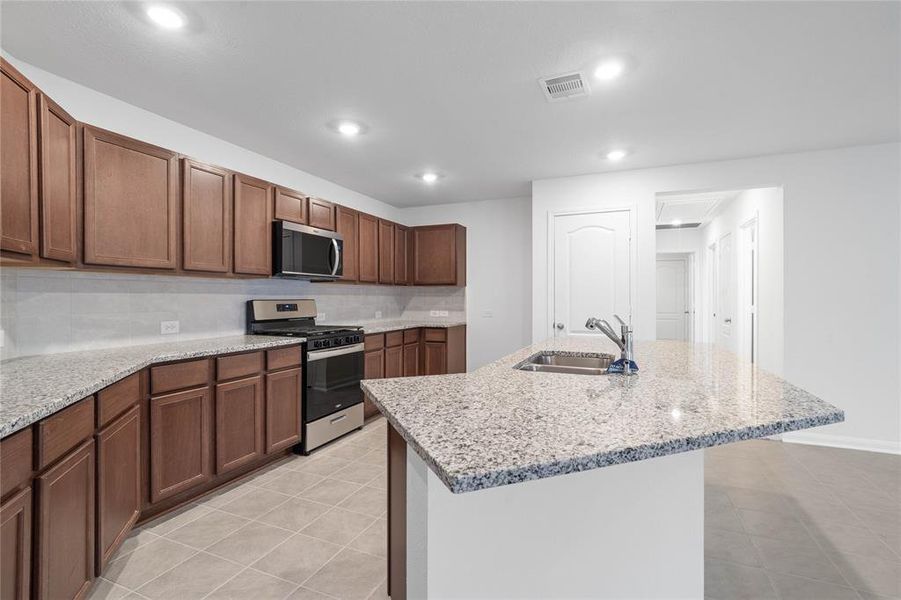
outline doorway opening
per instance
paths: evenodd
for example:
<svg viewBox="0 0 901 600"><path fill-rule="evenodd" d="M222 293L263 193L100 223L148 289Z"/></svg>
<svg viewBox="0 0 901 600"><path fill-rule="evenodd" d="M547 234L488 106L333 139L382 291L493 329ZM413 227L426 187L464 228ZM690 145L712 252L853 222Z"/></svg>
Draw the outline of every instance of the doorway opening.
<svg viewBox="0 0 901 600"><path fill-rule="evenodd" d="M777 373L781 373L783 349L783 195L780 187L737 190L661 193L656 195L657 317L657 339L678 339L712 344Z"/></svg>

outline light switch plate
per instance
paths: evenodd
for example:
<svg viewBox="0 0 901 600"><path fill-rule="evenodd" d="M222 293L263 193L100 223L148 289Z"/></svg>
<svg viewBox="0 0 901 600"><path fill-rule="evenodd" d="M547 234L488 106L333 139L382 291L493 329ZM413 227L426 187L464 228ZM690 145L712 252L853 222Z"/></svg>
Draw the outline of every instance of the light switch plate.
<svg viewBox="0 0 901 600"><path fill-rule="evenodd" d="M383 314L382 311L375 311L375 318L377 319L381 319Z"/></svg>
<svg viewBox="0 0 901 600"><path fill-rule="evenodd" d="M318 313L316 317L316 318L320 320L320 322L325 322L327 316L326 313Z"/></svg>
<svg viewBox="0 0 901 600"><path fill-rule="evenodd" d="M447 317L449 314L450 313L446 310L440 310L438 315L440 317Z"/></svg>
<svg viewBox="0 0 901 600"><path fill-rule="evenodd" d="M431 310L430 312L430 316L432 317L436 317L440 316L440 311L436 310Z"/></svg>
<svg viewBox="0 0 901 600"><path fill-rule="evenodd" d="M493 318L493 312L490 310L485 310L483 311L482 312L482 317L485 318Z"/></svg>
<svg viewBox="0 0 901 600"><path fill-rule="evenodd" d="M160 321L160 333L163 335L177 334L179 331L179 321Z"/></svg>

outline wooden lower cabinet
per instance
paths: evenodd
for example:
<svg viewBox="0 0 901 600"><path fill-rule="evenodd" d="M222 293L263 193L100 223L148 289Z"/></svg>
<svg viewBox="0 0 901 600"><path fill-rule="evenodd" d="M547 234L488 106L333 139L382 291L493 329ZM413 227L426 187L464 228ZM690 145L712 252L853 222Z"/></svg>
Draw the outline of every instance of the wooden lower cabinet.
<svg viewBox="0 0 901 600"><path fill-rule="evenodd" d="M37 507L35 569L35 597L39 599L56 600L65 600L84 597L90 586L94 576L95 510L95 466L94 443L92 439L87 441L63 458L58 463L36 478Z"/></svg>
<svg viewBox="0 0 901 600"><path fill-rule="evenodd" d="M423 345L423 375L439 375L447 373L447 346L445 342L432 342L426 341Z"/></svg>
<svg viewBox="0 0 901 600"><path fill-rule="evenodd" d="M380 348L376 350L365 352L364 357L364 379L377 379L384 378L385 374L385 348ZM373 403L364 397L364 418L368 418L375 415L379 412Z"/></svg>
<svg viewBox="0 0 901 600"><path fill-rule="evenodd" d="M242 466L257 459L263 455L263 393L261 375L235 381L216 385L216 401L215 405L216 419L216 473L221 474Z"/></svg>
<svg viewBox="0 0 901 600"><path fill-rule="evenodd" d="M435 375L461 373L466 372L466 325L446 328L429 328L423 330L423 341L422 375Z"/></svg>
<svg viewBox="0 0 901 600"><path fill-rule="evenodd" d="M96 548L96 570L97 576L124 540L140 515L141 507L141 429L140 406L134 406L129 411L98 432L96 436L97 468L97 525Z"/></svg>
<svg viewBox="0 0 901 600"><path fill-rule="evenodd" d="M0 505L0 599L5 600L28 600L30 596L31 582L32 534L32 489L28 486Z"/></svg>
<svg viewBox="0 0 901 600"><path fill-rule="evenodd" d="M409 344L405 344L403 347L403 377L418 376L420 373L420 344L417 342Z"/></svg>
<svg viewBox="0 0 901 600"><path fill-rule="evenodd" d="M266 374L265 447L265 453L276 452L290 447L301 441L301 420L300 405L302 389L302 372L300 368L296 368Z"/></svg>
<svg viewBox="0 0 901 600"><path fill-rule="evenodd" d="M403 346L397 346L393 347L385 348L384 364L384 375L386 378L401 377L403 376Z"/></svg>
<svg viewBox="0 0 901 600"><path fill-rule="evenodd" d="M150 486L151 502L156 502L210 480L212 476L211 458L212 412L211 393L209 387L205 387L150 398Z"/></svg>

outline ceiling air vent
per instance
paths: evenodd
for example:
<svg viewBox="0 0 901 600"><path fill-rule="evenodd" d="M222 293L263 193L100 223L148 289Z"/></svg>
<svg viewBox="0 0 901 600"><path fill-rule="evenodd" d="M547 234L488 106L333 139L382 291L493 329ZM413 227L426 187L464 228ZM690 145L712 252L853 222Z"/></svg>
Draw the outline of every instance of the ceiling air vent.
<svg viewBox="0 0 901 600"><path fill-rule="evenodd" d="M581 72L574 72L541 79L540 78L539 83L548 101L553 102L589 95L590 89L587 81Z"/></svg>

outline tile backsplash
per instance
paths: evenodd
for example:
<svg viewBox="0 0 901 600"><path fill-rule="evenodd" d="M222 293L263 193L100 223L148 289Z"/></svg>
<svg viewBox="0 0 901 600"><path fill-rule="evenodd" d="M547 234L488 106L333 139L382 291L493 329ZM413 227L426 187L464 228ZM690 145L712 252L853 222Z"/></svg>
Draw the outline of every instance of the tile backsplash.
<svg viewBox="0 0 901 600"><path fill-rule="evenodd" d="M254 298L315 298L322 322L347 324L378 318L428 318L431 310L447 310L450 321L465 318L465 289L449 287L425 288L334 284L272 279L262 280L230 280L150 275L94 273L36 269L8 268L0 271L0 326L2 330L1 358L197 338L239 334L245 331L245 301ZM160 335L160 321L179 321L179 334Z"/></svg>

